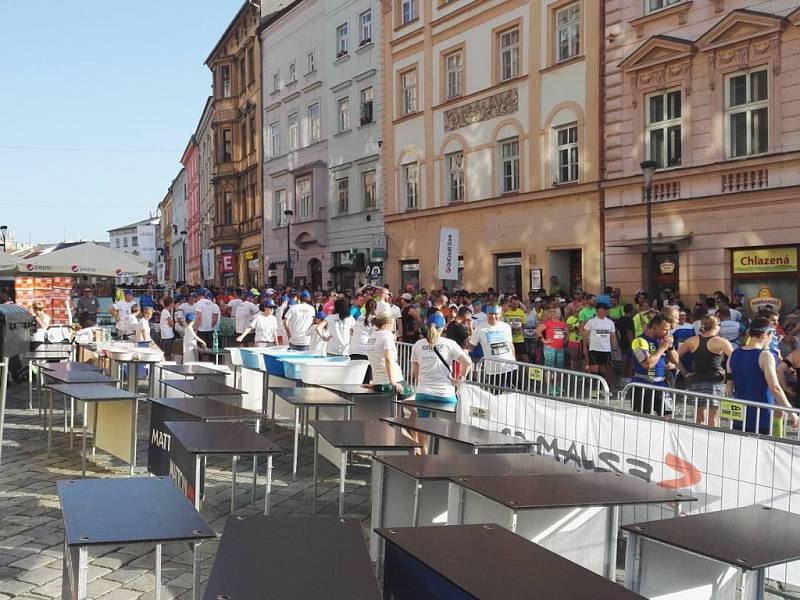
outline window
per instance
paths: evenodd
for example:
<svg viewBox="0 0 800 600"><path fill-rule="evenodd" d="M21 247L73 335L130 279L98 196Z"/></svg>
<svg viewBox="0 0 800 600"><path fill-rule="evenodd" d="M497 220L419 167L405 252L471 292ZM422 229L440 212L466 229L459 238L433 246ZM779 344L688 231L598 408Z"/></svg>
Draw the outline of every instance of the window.
<svg viewBox="0 0 800 600"><path fill-rule="evenodd" d="M376 172L374 170L363 173L362 176L363 198L364 210L371 210L377 208L376 183Z"/></svg>
<svg viewBox="0 0 800 600"><path fill-rule="evenodd" d="M248 221L251 217L250 208L248 200L247 191L247 187L243 186L240 191L240 204L241 210L243 214L243 220Z"/></svg>
<svg viewBox="0 0 800 600"><path fill-rule="evenodd" d="M279 71L276 71L273 75L273 92L275 92L279 91L280 87L280 75Z"/></svg>
<svg viewBox="0 0 800 600"><path fill-rule="evenodd" d="M253 46L247 50L248 72L249 83L252 84L255 80L255 72L254 51Z"/></svg>
<svg viewBox="0 0 800 600"><path fill-rule="evenodd" d="M308 53L307 58L307 72L310 73L314 71L315 69L315 55L314 51Z"/></svg>
<svg viewBox="0 0 800 600"><path fill-rule="evenodd" d="M297 113L293 113L288 116L289 147L290 150L295 150L299 148L299 124L298 117Z"/></svg>
<svg viewBox="0 0 800 600"><path fill-rule="evenodd" d="M118 238L116 238L116 248L120 248L120 239Z"/></svg>
<svg viewBox="0 0 800 600"><path fill-rule="evenodd" d="M308 135L309 144L315 143L320 140L321 131L320 114L320 108L319 104L312 104L308 109L309 128Z"/></svg>
<svg viewBox="0 0 800 600"><path fill-rule="evenodd" d="M269 137L269 153L270 158L274 158L280 155L280 145L279 122L274 122L269 125L268 129Z"/></svg>
<svg viewBox="0 0 800 600"><path fill-rule="evenodd" d="M413 209L418 207L418 163L406 165L403 168L406 204L406 209Z"/></svg>
<svg viewBox="0 0 800 600"><path fill-rule="evenodd" d="M284 213L287 208L286 199L286 189L279 189L274 191L275 207L275 222L278 226L282 226L286 225L287 219L286 215Z"/></svg>
<svg viewBox="0 0 800 600"><path fill-rule="evenodd" d="M557 60L562 61L577 56L580 52L580 5L576 3L561 9L557 11L556 15L557 37Z"/></svg>
<svg viewBox="0 0 800 600"><path fill-rule="evenodd" d="M222 93L222 97L225 98L231 97L232 93L231 84L231 80L230 65L222 65L220 68L220 73Z"/></svg>
<svg viewBox="0 0 800 600"><path fill-rule="evenodd" d="M501 193L518 192L520 187L519 174L520 161L519 156L519 138L512 138L500 142L501 174Z"/></svg>
<svg viewBox="0 0 800 600"><path fill-rule="evenodd" d="M420 289L420 284L419 280L420 274L420 265L418 260L413 260L411 261L401 261L400 265L401 267L401 278L402 288L405 289L410 286L414 289Z"/></svg>
<svg viewBox="0 0 800 600"><path fill-rule="evenodd" d="M232 162L232 129L224 129L222 132L222 162Z"/></svg>
<svg viewBox="0 0 800 600"><path fill-rule="evenodd" d="M520 75L520 67L519 62L520 50L519 29L515 28L500 34L500 48L501 52L500 57L501 62L500 66L501 80L506 80Z"/></svg>
<svg viewBox="0 0 800 600"><path fill-rule="evenodd" d="M359 25L360 45L364 45L372 41L372 20L371 9L361 13L359 17Z"/></svg>
<svg viewBox="0 0 800 600"><path fill-rule="evenodd" d="M401 75L401 87L403 95L402 100L402 114L405 115L415 113L417 109L417 74L416 70L411 70Z"/></svg>
<svg viewBox="0 0 800 600"><path fill-rule="evenodd" d="M728 132L728 155L732 158L765 153L768 149L768 126L769 114L768 103L769 99L768 86L769 81L767 69L731 75L727 80L726 99L726 117Z"/></svg>
<svg viewBox="0 0 800 600"><path fill-rule="evenodd" d="M462 50L449 54L445 57L446 77L446 98L451 99L463 95L464 91L464 54Z"/></svg>
<svg viewBox="0 0 800 600"><path fill-rule="evenodd" d="M349 178L345 177L336 180L337 187L338 207L338 214L343 215L349 213Z"/></svg>
<svg viewBox="0 0 800 600"><path fill-rule="evenodd" d="M681 127L682 99L680 90L674 90L647 96L647 115L646 138L647 158L656 162L658 168L669 168L681 165L682 155L681 139L682 135Z"/></svg>
<svg viewBox="0 0 800 600"><path fill-rule="evenodd" d="M227 225L231 225L233 221L232 193L229 191L224 191L223 224Z"/></svg>
<svg viewBox="0 0 800 600"><path fill-rule="evenodd" d="M310 219L313 215L313 201L311 187L311 178L303 178L296 181L296 199L299 210L299 219Z"/></svg>
<svg viewBox="0 0 800 600"><path fill-rule="evenodd" d="M240 86L239 93L243 92L246 86L246 76L245 63L245 59L244 54L239 60L239 88Z"/></svg>
<svg viewBox="0 0 800 600"><path fill-rule="evenodd" d="M501 254L495 255L495 265L497 289L507 294L522 292L522 256L517 252L512 254Z"/></svg>
<svg viewBox="0 0 800 600"><path fill-rule="evenodd" d="M289 82L293 84L296 80L296 64L297 63L293 62L289 65Z"/></svg>
<svg viewBox="0 0 800 600"><path fill-rule="evenodd" d="M446 173L446 193L448 202L458 202L464 200L464 159L462 150L445 155Z"/></svg>
<svg viewBox="0 0 800 600"><path fill-rule="evenodd" d="M409 23L413 21L417 18L417 0L401 0L401 24L405 24Z"/></svg>
<svg viewBox="0 0 800 600"><path fill-rule="evenodd" d="M244 158L248 153L248 144L247 125L246 121L240 125L240 140L242 152L241 158Z"/></svg>
<svg viewBox="0 0 800 600"><path fill-rule="evenodd" d="M558 169L557 178L558 182L562 183L578 181L578 129L576 125L562 127L556 131L556 143L557 165Z"/></svg>
<svg viewBox="0 0 800 600"><path fill-rule="evenodd" d="M363 125L373 122L373 87L368 87L360 91L360 124Z"/></svg>
<svg viewBox="0 0 800 600"><path fill-rule="evenodd" d="M255 153L256 149L256 121L255 116L251 116L249 120L250 132L250 151Z"/></svg>
<svg viewBox="0 0 800 600"><path fill-rule="evenodd" d="M348 52L348 24L346 22L336 27L336 59L345 56Z"/></svg>
<svg viewBox="0 0 800 600"><path fill-rule="evenodd" d="M125 237L123 239L123 247L127 248L128 246L128 239L129 238Z"/></svg>
<svg viewBox="0 0 800 600"><path fill-rule="evenodd" d="M350 129L350 118L349 103L350 105L349 97L339 99L338 104L338 127L340 132Z"/></svg>
<svg viewBox="0 0 800 600"><path fill-rule="evenodd" d="M647 12L650 13L658 11L671 5L679 3L684 0L645 0Z"/></svg>

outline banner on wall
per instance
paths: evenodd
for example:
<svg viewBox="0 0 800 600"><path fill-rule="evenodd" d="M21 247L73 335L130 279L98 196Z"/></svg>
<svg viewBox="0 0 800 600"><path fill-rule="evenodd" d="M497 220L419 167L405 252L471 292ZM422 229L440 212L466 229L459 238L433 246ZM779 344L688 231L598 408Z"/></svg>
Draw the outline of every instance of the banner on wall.
<svg viewBox="0 0 800 600"><path fill-rule="evenodd" d="M221 267L223 277L231 277L235 275L235 266L234 255L231 253L226 253L221 255Z"/></svg>
<svg viewBox="0 0 800 600"><path fill-rule="evenodd" d="M151 271L156 263L156 228L152 225L145 225L143 226L137 226L137 238L139 255L148 261Z"/></svg>
<svg viewBox="0 0 800 600"><path fill-rule="evenodd" d="M502 431L537 442L540 453L556 457L560 461L593 471L609 471L636 477L663 487L686 491L698 501L682 503L682 511L690 513L706 512L763 503L787 511L800 513L800 462L793 461L798 445L773 439L749 436L720 429L704 428L674 421L667 421L585 405L515 393L494 394L474 385L460 384L457 421L497 432ZM672 511L638 506L623 512L622 522L627 523L671 517ZM800 585L800 562L771 568L768 577Z"/></svg>
<svg viewBox="0 0 800 600"><path fill-rule="evenodd" d="M444 280L458 280L458 275L459 234L459 230L454 228L446 228L442 227L440 231L440 238L438 268L438 278Z"/></svg>
<svg viewBox="0 0 800 600"><path fill-rule="evenodd" d="M201 252L202 276L204 280L213 280L215 275L214 262L214 249L202 249Z"/></svg>

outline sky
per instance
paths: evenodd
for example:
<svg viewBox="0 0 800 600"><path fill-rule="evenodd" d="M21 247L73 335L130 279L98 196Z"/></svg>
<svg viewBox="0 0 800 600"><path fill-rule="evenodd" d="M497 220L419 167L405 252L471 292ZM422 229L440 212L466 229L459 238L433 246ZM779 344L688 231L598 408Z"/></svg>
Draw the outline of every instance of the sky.
<svg viewBox="0 0 800 600"><path fill-rule="evenodd" d="M107 241L107 230L150 217L180 169L181 154L195 130L211 87L211 73L203 63L244 0L134 0L126 3L92 0L0 0L0 225L6 225L18 240L47 243L78 239Z"/></svg>

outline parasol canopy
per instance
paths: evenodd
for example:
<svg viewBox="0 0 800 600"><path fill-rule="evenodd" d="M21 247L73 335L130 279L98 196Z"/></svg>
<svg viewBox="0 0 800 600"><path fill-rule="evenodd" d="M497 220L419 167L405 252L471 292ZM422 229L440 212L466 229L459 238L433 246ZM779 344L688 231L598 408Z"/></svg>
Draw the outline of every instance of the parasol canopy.
<svg viewBox="0 0 800 600"><path fill-rule="evenodd" d="M133 257L126 254L92 242L84 242L24 261L18 266L21 273L39 274L47 276L58 275L86 275L112 277L142 276L148 274L148 268Z"/></svg>
<svg viewBox="0 0 800 600"><path fill-rule="evenodd" d="M4 252L0 252L0 272L16 271L18 266L20 266L23 262L22 260L13 255Z"/></svg>

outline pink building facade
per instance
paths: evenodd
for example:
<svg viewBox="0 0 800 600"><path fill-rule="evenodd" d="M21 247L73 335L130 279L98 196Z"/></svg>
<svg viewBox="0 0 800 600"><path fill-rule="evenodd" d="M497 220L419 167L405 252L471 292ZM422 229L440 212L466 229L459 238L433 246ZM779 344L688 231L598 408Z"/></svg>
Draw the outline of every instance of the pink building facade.
<svg viewBox="0 0 800 600"><path fill-rule="evenodd" d="M186 202L187 212L186 273L188 283L194 285L202 284L200 240L200 193L199 170L199 154L196 139L192 136L182 156L181 161L186 170L187 197Z"/></svg>
<svg viewBox="0 0 800 600"><path fill-rule="evenodd" d="M656 287L676 291L691 305L701 293L741 291L747 301L768 293L782 300L785 311L798 305L798 254L800 238L800 9L796 0L766 0L752 10L752 0L608 0L606 4L605 45L605 127L603 200L605 225L604 263L607 285L620 286L627 298L646 281L645 241L646 229L643 177L640 162L654 159L658 166L652 188Z"/></svg>

